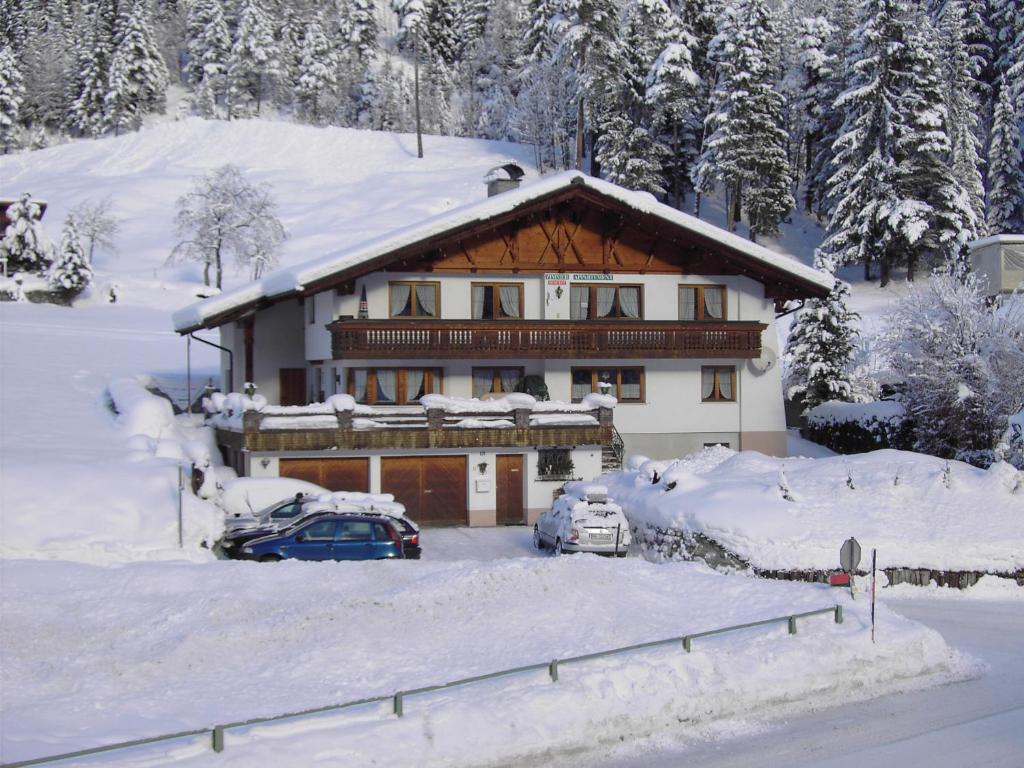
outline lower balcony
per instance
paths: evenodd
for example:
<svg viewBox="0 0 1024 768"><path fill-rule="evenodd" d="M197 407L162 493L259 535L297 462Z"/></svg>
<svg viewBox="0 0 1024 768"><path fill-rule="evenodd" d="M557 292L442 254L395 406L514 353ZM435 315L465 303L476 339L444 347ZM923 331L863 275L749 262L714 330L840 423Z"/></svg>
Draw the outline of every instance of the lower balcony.
<svg viewBox="0 0 1024 768"><path fill-rule="evenodd" d="M740 321L711 323L656 321L520 321L514 322L427 320L339 320L327 325L332 337L332 350L334 359L452 358L639 359L678 358L757 358L761 353L761 338L766 325L758 322Z"/></svg>

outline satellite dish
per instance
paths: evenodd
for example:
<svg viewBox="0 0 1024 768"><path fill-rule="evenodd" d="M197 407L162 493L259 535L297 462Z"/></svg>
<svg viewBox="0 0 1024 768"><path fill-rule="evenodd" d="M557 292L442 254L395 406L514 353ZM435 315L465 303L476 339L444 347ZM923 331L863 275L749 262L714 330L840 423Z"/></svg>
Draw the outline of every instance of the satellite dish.
<svg viewBox="0 0 1024 768"><path fill-rule="evenodd" d="M760 357L749 360L749 364L752 371L755 375L762 375L774 367L778 360L778 355L772 348L763 347L761 353Z"/></svg>

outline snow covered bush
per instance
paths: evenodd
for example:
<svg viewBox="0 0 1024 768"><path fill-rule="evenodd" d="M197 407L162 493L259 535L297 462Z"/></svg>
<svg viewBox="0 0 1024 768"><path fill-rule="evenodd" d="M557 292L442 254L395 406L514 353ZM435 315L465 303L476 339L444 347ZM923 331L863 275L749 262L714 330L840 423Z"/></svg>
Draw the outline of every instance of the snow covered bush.
<svg viewBox="0 0 1024 768"><path fill-rule="evenodd" d="M803 436L840 454L862 453L883 448L910 449L913 444L912 422L905 418L905 410L899 401L880 401L868 403L852 403L828 401L806 411L807 426L800 431Z"/></svg>
<svg viewBox="0 0 1024 768"><path fill-rule="evenodd" d="M915 449L935 456L960 459L979 466L987 466L995 460L994 451L1010 417L1024 406L1024 304L1014 299L1003 306L987 303L982 289L971 275L964 283L951 276L937 274L924 286L918 287L900 300L888 318L881 344L894 372L900 377L908 416L915 422Z"/></svg>

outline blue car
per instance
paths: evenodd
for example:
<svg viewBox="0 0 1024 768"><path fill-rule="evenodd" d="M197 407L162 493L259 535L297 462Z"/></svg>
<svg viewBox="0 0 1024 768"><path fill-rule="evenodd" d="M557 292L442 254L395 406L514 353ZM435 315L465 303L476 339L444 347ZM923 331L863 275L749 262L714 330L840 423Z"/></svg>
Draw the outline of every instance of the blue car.
<svg viewBox="0 0 1024 768"><path fill-rule="evenodd" d="M340 514L318 516L307 523L273 534L246 542L238 556L242 559L272 562L288 558L307 561L398 559L403 558L402 534L383 516Z"/></svg>

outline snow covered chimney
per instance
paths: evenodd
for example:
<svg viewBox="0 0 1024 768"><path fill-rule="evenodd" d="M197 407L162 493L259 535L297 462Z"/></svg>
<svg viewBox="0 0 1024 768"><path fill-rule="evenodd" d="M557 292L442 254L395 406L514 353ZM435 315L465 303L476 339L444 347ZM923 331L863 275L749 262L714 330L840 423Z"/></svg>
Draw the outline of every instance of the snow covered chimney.
<svg viewBox="0 0 1024 768"><path fill-rule="evenodd" d="M488 198L506 191L518 188L525 172L519 165L510 162L493 168L483 178L487 186Z"/></svg>

